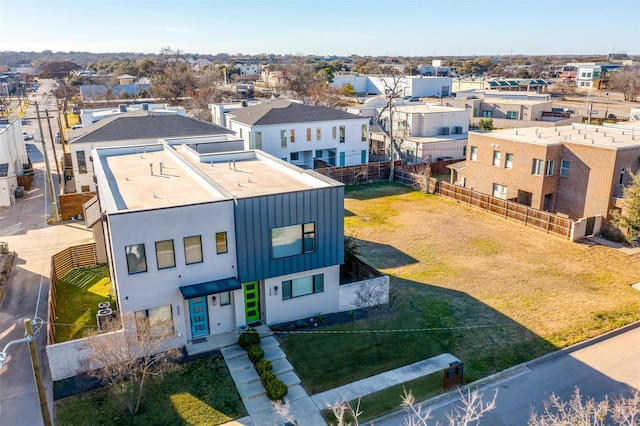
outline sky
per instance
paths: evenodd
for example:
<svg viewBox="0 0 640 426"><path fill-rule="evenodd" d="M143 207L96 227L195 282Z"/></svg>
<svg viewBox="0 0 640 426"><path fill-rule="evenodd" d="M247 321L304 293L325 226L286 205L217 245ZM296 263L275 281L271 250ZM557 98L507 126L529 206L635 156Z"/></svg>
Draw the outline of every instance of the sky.
<svg viewBox="0 0 640 426"><path fill-rule="evenodd" d="M303 0L18 0L0 0L0 51L84 51L98 53L122 52L159 53L163 48L195 54L257 54L266 53L299 55L422 56L553 55L603 55L613 52L640 55L640 0Z"/></svg>

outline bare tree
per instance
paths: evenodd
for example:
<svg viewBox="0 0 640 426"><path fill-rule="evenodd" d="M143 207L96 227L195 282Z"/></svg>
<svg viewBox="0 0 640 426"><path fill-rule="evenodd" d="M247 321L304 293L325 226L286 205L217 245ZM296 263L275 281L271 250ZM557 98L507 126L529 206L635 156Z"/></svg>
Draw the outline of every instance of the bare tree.
<svg viewBox="0 0 640 426"><path fill-rule="evenodd" d="M640 425L640 390L633 390L629 397L619 396L613 399L610 411L612 420L618 425L625 426L636 426Z"/></svg>
<svg viewBox="0 0 640 426"><path fill-rule="evenodd" d="M625 95L623 100L633 102L640 92L640 70L636 67L623 67L612 72L609 83L609 89L621 92Z"/></svg>
<svg viewBox="0 0 640 426"><path fill-rule="evenodd" d="M353 305L365 312L365 321L367 322L373 345L376 349L380 348L382 331L384 323L391 311L389 303L389 286L381 279L376 281L372 281L365 285L361 285L354 293L352 301Z"/></svg>
<svg viewBox="0 0 640 426"><path fill-rule="evenodd" d="M396 68L392 67L387 67L388 75L381 78L384 85L385 98L388 102L378 115L378 122L381 122L383 116L388 116L388 129L385 129L390 142L390 158L391 162L390 167L390 174L389 181L394 182L394 164L396 151L402 156L402 151L395 140L393 130L393 114L396 102L396 101L402 94L401 85L404 74Z"/></svg>
<svg viewBox="0 0 640 426"><path fill-rule="evenodd" d="M312 64L308 63L303 59L299 59L288 65L283 68L283 78L285 81L285 88L292 91L298 96L305 96L309 90L318 80L317 75Z"/></svg>
<svg viewBox="0 0 640 426"><path fill-rule="evenodd" d="M173 336L173 325L171 321L149 321L149 318L136 318L133 313L124 314L123 328L120 330L120 318L111 320L107 325L105 334L97 335L88 338L84 347L91 353L86 360L93 369L90 374L112 385L120 387L125 398L127 408L131 414L136 414L139 409L141 400L149 377L167 370L182 353L177 349L166 349L167 339Z"/></svg>
<svg viewBox="0 0 640 426"><path fill-rule="evenodd" d="M557 395L552 394L548 401L544 401L544 413L539 415L533 410L530 416L529 426L559 426L563 425L580 426L597 426L605 424L606 415L609 409L609 401L607 397L602 401L596 402L594 398L590 398L583 402L579 388L576 387L572 396L569 401L562 401Z"/></svg>
<svg viewBox="0 0 640 426"><path fill-rule="evenodd" d="M576 86L575 81L571 79L560 79L553 83L549 88L551 92L560 94L562 100L565 100L567 95L570 95L575 93L577 89Z"/></svg>

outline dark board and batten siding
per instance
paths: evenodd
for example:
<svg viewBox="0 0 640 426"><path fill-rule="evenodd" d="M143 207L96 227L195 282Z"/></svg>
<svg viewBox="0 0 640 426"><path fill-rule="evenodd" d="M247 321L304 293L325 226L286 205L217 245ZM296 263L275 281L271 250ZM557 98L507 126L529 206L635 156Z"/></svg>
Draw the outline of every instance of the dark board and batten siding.
<svg viewBox="0 0 640 426"><path fill-rule="evenodd" d="M238 271L241 282L255 281L344 263L344 186L333 187L251 198L239 199L235 208L236 238L238 261ZM315 252L278 259L272 259L271 240L271 230L275 228L310 222L315 222L316 246Z"/></svg>

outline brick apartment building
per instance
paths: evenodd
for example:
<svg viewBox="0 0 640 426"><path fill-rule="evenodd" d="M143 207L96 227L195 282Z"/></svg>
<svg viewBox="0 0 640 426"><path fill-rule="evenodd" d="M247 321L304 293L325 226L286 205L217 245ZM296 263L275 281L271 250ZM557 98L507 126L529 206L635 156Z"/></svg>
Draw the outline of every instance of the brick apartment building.
<svg viewBox="0 0 640 426"><path fill-rule="evenodd" d="M611 210L622 208L623 187L630 183L630 172L637 172L640 165L640 128L620 125L600 126L574 124L552 128L534 127L483 132L470 132L466 161L452 166L452 182L500 198L516 201L534 208L565 215L574 220L602 215L605 219L609 217Z"/></svg>

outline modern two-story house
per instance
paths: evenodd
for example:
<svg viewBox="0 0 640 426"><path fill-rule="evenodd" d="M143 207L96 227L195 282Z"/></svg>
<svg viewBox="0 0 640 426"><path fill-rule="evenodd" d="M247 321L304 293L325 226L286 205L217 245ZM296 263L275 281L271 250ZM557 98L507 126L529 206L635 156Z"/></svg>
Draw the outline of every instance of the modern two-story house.
<svg viewBox="0 0 640 426"><path fill-rule="evenodd" d="M336 109L320 106L310 106L287 100L273 100L227 112L226 123L227 127L235 132L237 136L245 141L245 149L259 149L290 163L301 167L314 169L314 160L318 159L332 166L346 166L369 163L369 119Z"/></svg>
<svg viewBox="0 0 640 426"><path fill-rule="evenodd" d="M273 324L340 310L340 265L344 262L343 217L344 188L342 184L311 171L301 169L261 151L214 152L206 144L162 141L153 145L94 149L92 153L96 178L100 215L92 226L96 235L102 233L120 312L133 312L136 317L171 321L176 347L201 337L235 330L239 327L256 323Z"/></svg>

